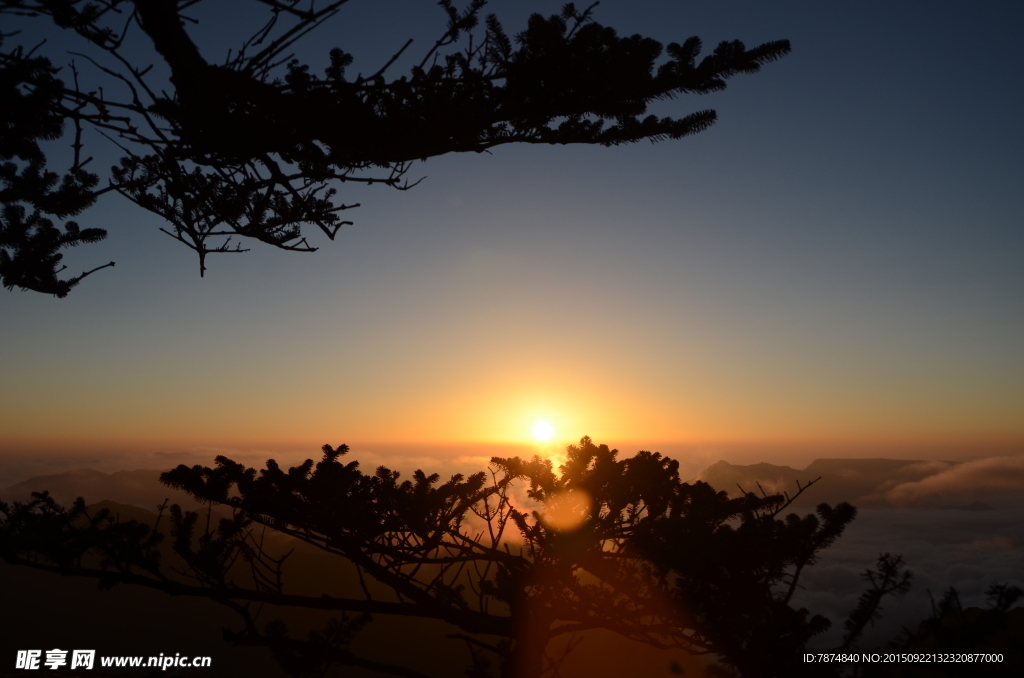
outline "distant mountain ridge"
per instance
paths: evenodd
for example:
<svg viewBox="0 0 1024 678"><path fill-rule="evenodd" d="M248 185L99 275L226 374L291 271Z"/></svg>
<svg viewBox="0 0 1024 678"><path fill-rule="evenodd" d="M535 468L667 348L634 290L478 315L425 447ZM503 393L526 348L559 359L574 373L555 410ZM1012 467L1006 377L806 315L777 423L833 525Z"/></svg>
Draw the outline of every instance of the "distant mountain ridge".
<svg viewBox="0 0 1024 678"><path fill-rule="evenodd" d="M788 466L766 463L735 465L723 460L711 465L693 479L706 482L716 489L737 497L741 491L797 494L799 487L821 478L794 500L794 507L812 508L823 502L833 505L845 501L862 508L908 506L976 511L990 509L985 491L978 489L977 496L955 497L945 500L940 495L911 502L893 488L905 488L956 469L962 462L878 459L816 459L801 471ZM0 499L8 501L27 501L33 491L47 490L59 504L68 505L81 495L89 505L106 500L152 510L166 499L190 510L201 506L185 493L159 483L160 469L145 469L110 473L84 468L56 474L37 476L0 490Z"/></svg>
<svg viewBox="0 0 1024 678"><path fill-rule="evenodd" d="M69 506L81 495L89 505L105 500L123 504L133 505L152 510L166 499L172 504L177 503L184 508L195 509L201 505L184 492L170 488L160 483L159 477L163 470L155 469L141 469L109 473L87 468L83 468L60 473L33 477L0 490L0 499L7 501L29 501L32 492L48 491L58 504Z"/></svg>
<svg viewBox="0 0 1024 678"><path fill-rule="evenodd" d="M962 462L942 462L877 458L873 459L816 459L803 470L765 463L746 465L735 465L722 460L707 468L694 479L706 482L716 489L726 491L732 496L739 496L741 487L746 492L788 493L791 497L799 492L798 486L805 486L812 481L818 480L795 499L794 506L803 508L816 506L824 502L834 505L845 501L859 507L884 507L898 505L912 505L931 508L974 510L991 510L991 506L978 500L962 505L951 505L947 503L920 502L915 504L896 504L888 492L901 484L918 482L956 466Z"/></svg>

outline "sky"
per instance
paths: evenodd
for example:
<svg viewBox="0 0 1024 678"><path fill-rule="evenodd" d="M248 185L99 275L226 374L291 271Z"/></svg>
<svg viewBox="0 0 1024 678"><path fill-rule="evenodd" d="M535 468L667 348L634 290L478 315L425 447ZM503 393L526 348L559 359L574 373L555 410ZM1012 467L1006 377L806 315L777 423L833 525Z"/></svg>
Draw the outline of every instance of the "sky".
<svg viewBox="0 0 1024 678"><path fill-rule="evenodd" d="M444 156L413 167L410 176L427 178L412 191L345 186L343 197L362 206L345 215L355 221L313 255L256 247L248 254L210 258L204 279L191 252L159 232L160 219L110 194L77 221L109 229L107 241L68 253L69 273L113 260L118 264L87 279L64 301L22 291L0 292L0 455L10 464L113 458L125 468L158 458L210 457L212 452L313 456L323 443L346 444L380 458L485 458L492 450L551 450L586 435L626 450L657 449L701 466L714 461L800 463L831 455L959 460L1024 452L1024 138L1020 123L1024 84L1018 68L1024 7L1017 3L880 3L603 1L595 20L667 43L698 34L708 49L721 40L791 40L794 53L754 74L733 78L725 92L657 103L655 113L678 116L714 107L720 120L711 130L682 140L617 147L500 147L489 154ZM320 68L334 45L356 55L351 72L374 72L411 36L422 51L443 30L444 16L431 2L353 0L334 22L309 38L299 54ZM190 30L206 56L215 61L246 29L249 13L225 13L239 3L214 3ZM510 35L521 29L529 12L555 13L559 2L492 2ZM99 167L117 160L108 143L95 136L86 139ZM551 422L554 440L541 444L530 435L537 420ZM81 46L59 36L48 44L54 54Z"/></svg>

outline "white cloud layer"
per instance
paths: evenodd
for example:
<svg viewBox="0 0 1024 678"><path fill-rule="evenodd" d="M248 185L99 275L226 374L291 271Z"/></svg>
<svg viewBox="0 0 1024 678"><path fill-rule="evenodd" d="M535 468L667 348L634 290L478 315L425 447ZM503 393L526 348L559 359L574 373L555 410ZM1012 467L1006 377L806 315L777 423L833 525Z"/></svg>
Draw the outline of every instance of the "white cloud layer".
<svg viewBox="0 0 1024 678"><path fill-rule="evenodd" d="M1024 456L993 457L953 464L946 462L932 462L935 472L920 479L897 484L883 494L893 505L910 505L926 503L941 503L964 502L1024 493Z"/></svg>
<svg viewBox="0 0 1024 678"><path fill-rule="evenodd" d="M985 606L985 591L992 583L999 582L1024 587L1024 508L987 511L962 511L919 508L878 508L862 510L844 534L800 579L805 588L794 597L794 603L826 616L833 621L833 628L813 644L817 648L835 647L841 642L843 622L865 587L861 575L867 567L873 566L880 553L901 554L912 575L912 588L902 599L891 598L883 604L883 617L866 635L863 646L867 647L890 639L904 626L914 626L932 611L928 591L937 599L951 586L957 588L964 606Z"/></svg>

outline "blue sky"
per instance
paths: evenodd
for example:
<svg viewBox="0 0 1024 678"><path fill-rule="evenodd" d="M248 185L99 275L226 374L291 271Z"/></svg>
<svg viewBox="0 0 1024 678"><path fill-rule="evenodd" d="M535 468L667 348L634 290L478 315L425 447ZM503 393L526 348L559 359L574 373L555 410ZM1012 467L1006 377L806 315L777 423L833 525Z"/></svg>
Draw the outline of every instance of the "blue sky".
<svg viewBox="0 0 1024 678"><path fill-rule="evenodd" d="M0 295L0 340L8 357L0 367L0 451L10 455L62 455L70 449L308 448L326 442L405 445L526 441L534 419L551 419L563 443L585 434L622 446L728 450L749 446L825 453L970 455L1020 450L1024 441L1024 182L1020 54L1024 7L1014 3L644 2L603 1L595 20L668 43L699 34L708 49L721 39L792 40L793 54L754 75L734 78L725 92L658 103L655 113L679 115L715 107L720 121L708 132L683 140L616 148L506 147L487 155L437 157L411 170L426 180L410 192L347 186L354 224L312 256L267 250L213 258L202 280L192 253L157 231L160 220L111 195L78 221L110 229L108 241L68 254L72 271L116 259L117 267L89 278L64 301L17 291ZM443 27L443 15L430 2L354 2L301 48L317 69L335 44L356 55L352 71L373 72L410 36L421 51ZM250 16L220 14L229 3L215 3L191 32L212 62ZM513 34L531 11L558 12L557 2L494 2L491 7ZM95 136L90 148L101 167L115 158Z"/></svg>

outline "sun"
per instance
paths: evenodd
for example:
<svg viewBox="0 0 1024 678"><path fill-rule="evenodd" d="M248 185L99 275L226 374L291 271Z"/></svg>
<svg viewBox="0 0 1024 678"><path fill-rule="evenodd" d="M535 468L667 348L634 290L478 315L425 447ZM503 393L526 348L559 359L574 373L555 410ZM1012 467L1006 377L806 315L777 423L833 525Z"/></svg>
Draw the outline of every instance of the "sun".
<svg viewBox="0 0 1024 678"><path fill-rule="evenodd" d="M555 431L554 427L549 421L543 420L537 420L532 427L532 434L536 441L543 443L548 443L553 439Z"/></svg>

